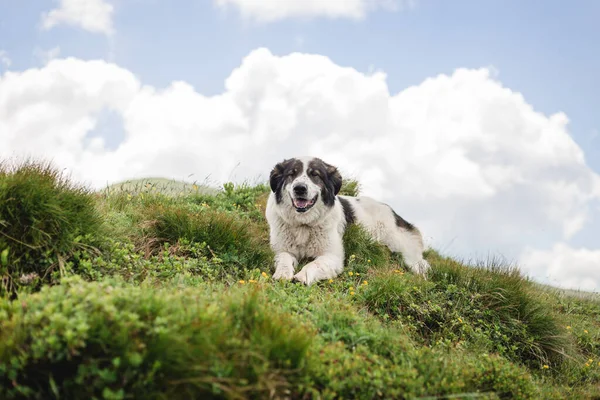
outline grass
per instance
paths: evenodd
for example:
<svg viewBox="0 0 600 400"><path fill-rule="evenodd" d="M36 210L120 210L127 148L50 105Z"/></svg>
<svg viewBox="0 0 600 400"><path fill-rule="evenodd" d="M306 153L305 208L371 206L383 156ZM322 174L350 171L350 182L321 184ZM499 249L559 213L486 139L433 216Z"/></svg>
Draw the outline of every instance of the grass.
<svg viewBox="0 0 600 400"><path fill-rule="evenodd" d="M170 190L140 182L132 186L92 193L69 182L47 164L30 163L3 168L0 181L3 233L31 246L19 246L13 241L0 241L0 272L5 285L0 300L0 398L186 399L191 398L239 399L256 398L321 399L357 398L430 399L452 398L527 399L599 398L600 394L600 303L595 296L578 296L541 286L524 278L515 267L492 260L476 265L466 265L430 250L425 254L433 269L426 280L404 269L402 258L371 240L358 225L345 232L346 268L338 278L309 286L271 281L272 261L264 210L269 190L267 185L225 185L215 192ZM49 279L27 280L28 267L40 275L60 258L63 267ZM344 193L356 194L360 185L352 180L344 183ZM43 226L43 236L32 227Z"/></svg>
<svg viewBox="0 0 600 400"><path fill-rule="evenodd" d="M0 274L0 294L7 292L13 294L22 286L36 286L53 281L57 272L64 273L65 264L77 250L94 250L93 246L98 244L102 228L102 216L96 209L94 195L85 188L74 184L65 176L61 174L48 163L37 163L29 160L19 163L0 163L0 251L2 255Z"/></svg>

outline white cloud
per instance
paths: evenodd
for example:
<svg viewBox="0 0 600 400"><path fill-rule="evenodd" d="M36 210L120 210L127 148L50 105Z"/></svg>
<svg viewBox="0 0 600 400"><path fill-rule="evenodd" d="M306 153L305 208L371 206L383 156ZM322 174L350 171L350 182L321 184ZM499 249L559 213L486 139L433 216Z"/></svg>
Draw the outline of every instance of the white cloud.
<svg viewBox="0 0 600 400"><path fill-rule="evenodd" d="M593 250L584 248L573 248L564 243L556 243L550 250L544 251L545 250L526 249L521 259L522 268L529 273L544 279L548 283L554 286L569 289L578 289L588 291L596 291L600 290L600 249Z"/></svg>
<svg viewBox="0 0 600 400"><path fill-rule="evenodd" d="M79 27L90 32L111 35L114 31L112 21L112 17L114 8L111 4L104 0L60 0L60 6L42 15L42 28L48 30L60 24L65 24Z"/></svg>
<svg viewBox="0 0 600 400"><path fill-rule="evenodd" d="M306 154L321 156L361 180L365 192L394 206L403 217L419 226L435 247L451 254L470 258L474 253L499 252L509 258L518 259L526 245L539 249L567 240L584 227L600 198L600 177L587 166L582 151L569 135L567 117L561 113L547 116L535 111L520 94L502 86L486 69L472 70L460 69L450 76L439 75L393 95L389 93L384 72L365 75L351 68L340 67L324 56L295 53L280 58L261 48L248 55L226 81L224 93L208 98L184 82L175 82L163 89L143 85L131 72L108 62L56 59L39 69L5 73L0 79L0 157L16 154L47 156L69 169L75 177L99 186L125 178L149 176L185 177L191 174L199 180L208 175L216 181L252 179L260 176L265 179L274 163L288 157ZM122 116L125 139L116 149L109 149L92 133L105 107Z"/></svg>
<svg viewBox="0 0 600 400"><path fill-rule="evenodd" d="M271 22L291 18L302 18L319 17L334 18L363 19L367 13L380 9L391 10L396 10L402 7L413 7L417 0L335 0L331 1L311 0L283 0L279 1L249 0L214 0L216 5L224 9L230 6L237 8L242 18L262 22Z"/></svg>
<svg viewBox="0 0 600 400"><path fill-rule="evenodd" d="M4 50L0 50L0 64L4 65L7 69L12 64L12 60L9 58L8 53Z"/></svg>
<svg viewBox="0 0 600 400"><path fill-rule="evenodd" d="M59 56L61 51L59 45L48 50L44 50L39 48L34 49L34 56L36 56L44 65L51 61L51 60L55 59Z"/></svg>

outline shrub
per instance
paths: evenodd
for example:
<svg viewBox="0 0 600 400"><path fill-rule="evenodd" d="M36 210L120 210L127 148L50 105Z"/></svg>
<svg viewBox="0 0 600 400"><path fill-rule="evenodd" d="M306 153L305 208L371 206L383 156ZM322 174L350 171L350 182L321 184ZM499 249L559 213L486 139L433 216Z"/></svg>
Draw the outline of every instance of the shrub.
<svg viewBox="0 0 600 400"><path fill-rule="evenodd" d="M357 197L360 193L360 185L358 181L353 179L343 179L342 186L339 193L340 195L353 196Z"/></svg>
<svg viewBox="0 0 600 400"><path fill-rule="evenodd" d="M344 253L345 261L344 259L345 270L355 272L364 273L374 267L387 267L391 259L391 253L388 248L384 245L374 241L362 226L358 224L353 224L348 226L343 237Z"/></svg>
<svg viewBox="0 0 600 400"><path fill-rule="evenodd" d="M528 290L529 285L516 271L495 266L493 270L480 268L467 268L449 260L436 259L429 282L397 272L372 278L368 287L361 291L360 299L371 311L384 318L399 319L411 329L414 337L426 344L458 343L464 341L473 346L479 346L490 351L498 352L509 359L523 363L538 370L542 365L559 365L565 361L566 353L571 351L563 330L553 316L548 305L536 299Z"/></svg>
<svg viewBox="0 0 600 400"><path fill-rule="evenodd" d="M51 282L57 277L52 271L64 269L64 264L76 250L84 249L88 250L101 239L102 221L96 208L93 194L85 188L73 184L63 175L49 164L26 161L19 164L0 164L0 251L3 255L0 272L2 281L0 292L15 293L19 287L30 285L35 287L42 282Z"/></svg>
<svg viewBox="0 0 600 400"><path fill-rule="evenodd" d="M26 296L20 301L0 303L0 397L7 399L24 397L35 398L170 398L174 399L205 398L263 397L269 394L283 394L304 366L307 351L314 335L311 329L289 316L272 309L256 290L234 290L226 296L212 294L200 288L193 290L173 291L106 283L84 283L77 279L68 279L63 284Z"/></svg>
<svg viewBox="0 0 600 400"><path fill-rule="evenodd" d="M240 219L235 214L209 209L204 209L193 212L186 208L175 205L160 205L146 209L147 225L146 223L145 241L158 245L167 242L175 245L179 240L184 239L189 242L206 243L211 251L227 264L243 269L262 268L270 268L272 261L272 253L269 247L267 231L251 221Z"/></svg>

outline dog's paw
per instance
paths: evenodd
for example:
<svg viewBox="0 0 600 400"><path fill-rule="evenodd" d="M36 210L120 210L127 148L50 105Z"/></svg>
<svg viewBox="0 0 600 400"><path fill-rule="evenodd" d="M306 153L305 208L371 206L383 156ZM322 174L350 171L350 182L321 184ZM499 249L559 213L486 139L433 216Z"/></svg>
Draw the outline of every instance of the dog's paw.
<svg viewBox="0 0 600 400"><path fill-rule="evenodd" d="M308 286L315 282L315 281L319 280L318 273L318 268L315 264L309 263L303 267L301 271L294 275L293 280L301 283Z"/></svg>
<svg viewBox="0 0 600 400"><path fill-rule="evenodd" d="M294 277L294 272L293 268L289 268L279 267L274 273L272 278L275 280L290 280Z"/></svg>
<svg viewBox="0 0 600 400"><path fill-rule="evenodd" d="M424 259L422 259L413 266L412 269L416 274L420 275L426 279L427 279L427 275L429 271L431 268L429 263Z"/></svg>
<svg viewBox="0 0 600 400"><path fill-rule="evenodd" d="M308 275L306 269L303 269L295 275L293 277L293 281L301 283L308 286L311 283Z"/></svg>

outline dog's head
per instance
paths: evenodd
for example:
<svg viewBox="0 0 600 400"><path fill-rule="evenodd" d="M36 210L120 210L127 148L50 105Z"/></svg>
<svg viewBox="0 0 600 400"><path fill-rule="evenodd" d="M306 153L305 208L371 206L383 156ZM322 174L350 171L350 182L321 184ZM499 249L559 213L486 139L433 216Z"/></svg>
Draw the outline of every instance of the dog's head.
<svg viewBox="0 0 600 400"><path fill-rule="evenodd" d="M342 184L342 178L337 168L317 158L311 157L303 157L284 160L276 165L270 173L270 186L274 194L278 205L290 206L299 214L309 213L313 209L331 208L335 202L335 197L340 191Z"/></svg>

